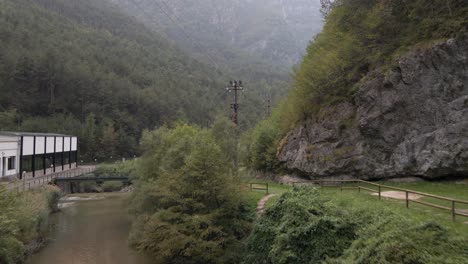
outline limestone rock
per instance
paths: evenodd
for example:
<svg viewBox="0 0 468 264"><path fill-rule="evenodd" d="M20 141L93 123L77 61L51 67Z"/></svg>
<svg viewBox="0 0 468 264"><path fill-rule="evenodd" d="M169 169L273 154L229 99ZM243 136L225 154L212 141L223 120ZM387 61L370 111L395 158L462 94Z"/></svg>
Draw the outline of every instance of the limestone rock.
<svg viewBox="0 0 468 264"><path fill-rule="evenodd" d="M309 177L354 177L368 179L388 178L414 176L428 178L468 175L468 35L435 44L428 48L415 49L396 61L395 66L383 73L377 71L369 73L358 85L358 90L354 98L328 109L322 109L325 114L318 118L308 120L288 134L282 147L278 152L278 159L285 163L286 167Z"/></svg>

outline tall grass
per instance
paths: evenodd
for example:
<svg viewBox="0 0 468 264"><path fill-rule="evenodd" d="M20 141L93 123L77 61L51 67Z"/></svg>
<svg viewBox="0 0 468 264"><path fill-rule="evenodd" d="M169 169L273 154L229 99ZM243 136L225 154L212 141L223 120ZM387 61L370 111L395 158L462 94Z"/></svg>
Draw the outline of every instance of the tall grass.
<svg viewBox="0 0 468 264"><path fill-rule="evenodd" d="M41 246L43 241L45 241L48 228L48 221L50 213L58 210L57 203L61 195L60 191L57 187L49 186L44 186L31 191L20 193L5 191L0 194L0 263L10 264L21 263L27 254L36 250Z"/></svg>

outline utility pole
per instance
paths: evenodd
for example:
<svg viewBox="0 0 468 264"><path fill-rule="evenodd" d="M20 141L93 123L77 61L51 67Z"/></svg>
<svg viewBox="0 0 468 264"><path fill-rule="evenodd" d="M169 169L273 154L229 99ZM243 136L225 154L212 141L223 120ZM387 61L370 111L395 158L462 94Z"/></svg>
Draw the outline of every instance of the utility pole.
<svg viewBox="0 0 468 264"><path fill-rule="evenodd" d="M243 89L242 81L230 81L229 86L225 89L229 92L234 91L234 103L231 104L231 109L233 109L233 113L231 117L232 120L235 125L238 125L238 113L239 109L238 98L238 91L243 91L244 87Z"/></svg>

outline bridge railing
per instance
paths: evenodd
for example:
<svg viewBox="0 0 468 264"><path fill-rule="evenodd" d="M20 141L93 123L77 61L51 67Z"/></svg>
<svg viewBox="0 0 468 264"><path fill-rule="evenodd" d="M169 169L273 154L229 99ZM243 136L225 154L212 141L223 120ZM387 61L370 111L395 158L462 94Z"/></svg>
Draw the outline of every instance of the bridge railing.
<svg viewBox="0 0 468 264"><path fill-rule="evenodd" d="M382 197L383 189L392 190L401 192L405 194L404 200L405 202L406 208L410 208L410 203L413 203L443 210L451 212L452 220L455 221L457 216L468 217L468 210L464 210L460 208L457 208L457 205L468 205L468 201L464 200L446 197L412 190L380 184L363 180L312 180L308 181L297 181L292 183L292 185L312 184L321 187L339 188L341 191L346 190L356 190L360 193L362 190L372 192L377 195L380 201ZM431 198L437 201L445 202L449 202L450 206L443 206L439 204L431 203L411 198L411 194L420 195L418 196Z"/></svg>
<svg viewBox="0 0 468 264"><path fill-rule="evenodd" d="M50 174L28 179L10 181L3 185L3 188L0 188L0 192L5 191L14 191L18 192L27 191L40 186L50 183L57 178L70 178L77 177L83 175L89 174L95 171L97 169L94 167L89 167L81 168L79 167L71 170L58 172Z"/></svg>

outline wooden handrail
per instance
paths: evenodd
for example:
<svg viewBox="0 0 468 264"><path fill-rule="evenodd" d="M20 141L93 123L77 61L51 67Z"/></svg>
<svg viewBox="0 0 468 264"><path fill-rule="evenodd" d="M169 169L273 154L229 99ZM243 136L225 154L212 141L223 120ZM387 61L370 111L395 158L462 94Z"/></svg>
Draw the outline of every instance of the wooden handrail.
<svg viewBox="0 0 468 264"><path fill-rule="evenodd" d="M452 211L452 209L448 207L442 206L437 205L429 203L416 200L412 199L409 199L409 201L420 204L425 205L427 206L436 208L444 210Z"/></svg>
<svg viewBox="0 0 468 264"><path fill-rule="evenodd" d="M372 189L361 186L359 186L359 188L372 192L377 192L377 191Z"/></svg>
<svg viewBox="0 0 468 264"><path fill-rule="evenodd" d="M400 188L386 185L378 184L362 180L358 180L361 182L376 186L380 186L383 188L389 189L416 194L428 197L439 199L447 201L454 201L458 203L468 204L468 201L451 198L437 195L421 192L408 189Z"/></svg>
<svg viewBox="0 0 468 264"><path fill-rule="evenodd" d="M406 207L409 208L409 202L412 202L440 209L447 210L452 212L452 218L455 222L455 216L458 215L468 217L468 213L463 213L456 210L456 203L467 204L468 206L468 201L431 194L412 190L380 184L363 180L311 180L307 181L300 181L292 182L293 185L297 183L307 183L318 184L322 187L336 187L342 189L356 189L360 192L361 189L366 190L372 192L377 192L380 200L382 196L382 189L387 189L405 192ZM447 207L434 204L413 199L409 199L409 194L415 194L423 196L437 199L445 201L451 202L451 207ZM346 187L342 185L345 183L359 183L366 184L378 187L378 190L371 189L360 185L356 187ZM320 183L342 183L339 185L323 185Z"/></svg>

